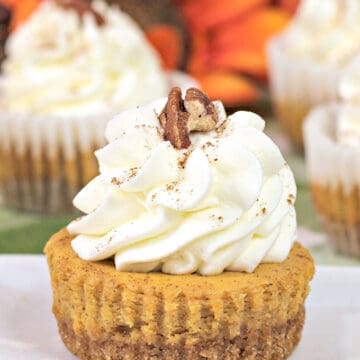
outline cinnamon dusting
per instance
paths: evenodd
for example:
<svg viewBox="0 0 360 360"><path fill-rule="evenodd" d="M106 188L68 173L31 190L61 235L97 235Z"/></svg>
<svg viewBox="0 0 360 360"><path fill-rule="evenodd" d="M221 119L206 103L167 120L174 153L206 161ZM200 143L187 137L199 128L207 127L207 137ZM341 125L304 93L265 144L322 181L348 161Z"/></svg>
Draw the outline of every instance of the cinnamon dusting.
<svg viewBox="0 0 360 360"><path fill-rule="evenodd" d="M290 205L293 205L294 204L295 196L293 194L289 194L287 199L287 203Z"/></svg>
<svg viewBox="0 0 360 360"><path fill-rule="evenodd" d="M111 183L114 185L119 186L123 183L121 182L120 182L118 178L114 177L111 179Z"/></svg>

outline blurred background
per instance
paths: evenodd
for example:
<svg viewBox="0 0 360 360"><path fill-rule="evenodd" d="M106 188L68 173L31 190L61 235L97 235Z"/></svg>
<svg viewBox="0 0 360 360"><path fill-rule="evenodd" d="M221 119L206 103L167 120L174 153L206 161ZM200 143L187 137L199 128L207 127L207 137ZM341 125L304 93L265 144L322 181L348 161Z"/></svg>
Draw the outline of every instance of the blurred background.
<svg viewBox="0 0 360 360"><path fill-rule="evenodd" d="M110 0L109 3L117 5L134 19L143 30L147 39L159 54L163 68L167 70L181 70L191 75L211 98L221 99L228 108L236 108L245 106L254 107L264 106L268 111L268 95L267 88L268 78L265 46L268 40L287 26L296 10L299 0L229 0L223 3L213 0L157 0L149 2L144 0ZM14 31L24 23L38 7L42 0L1 0L2 9L1 16L2 27L1 42L3 48L9 32ZM4 56L4 49L2 49L2 59Z"/></svg>

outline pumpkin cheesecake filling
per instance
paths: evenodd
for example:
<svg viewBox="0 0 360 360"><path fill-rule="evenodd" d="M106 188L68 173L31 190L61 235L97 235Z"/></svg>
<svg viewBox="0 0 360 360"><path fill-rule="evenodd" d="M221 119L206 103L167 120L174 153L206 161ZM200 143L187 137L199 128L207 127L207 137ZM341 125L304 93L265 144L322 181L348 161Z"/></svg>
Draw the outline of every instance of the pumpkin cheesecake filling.
<svg viewBox="0 0 360 360"><path fill-rule="evenodd" d="M60 334L66 346L82 359L265 359L285 359L299 342L304 321L304 302L309 290L309 284L314 272L313 261L308 251L296 243L285 261L277 264L260 264L253 273L229 272L214 276L203 276L195 274L171 275L158 272L142 273L115 271L112 260L96 262L84 262L73 252L70 244L72 237L65 229L51 238L45 249L50 269L54 297L53 311L57 319Z"/></svg>

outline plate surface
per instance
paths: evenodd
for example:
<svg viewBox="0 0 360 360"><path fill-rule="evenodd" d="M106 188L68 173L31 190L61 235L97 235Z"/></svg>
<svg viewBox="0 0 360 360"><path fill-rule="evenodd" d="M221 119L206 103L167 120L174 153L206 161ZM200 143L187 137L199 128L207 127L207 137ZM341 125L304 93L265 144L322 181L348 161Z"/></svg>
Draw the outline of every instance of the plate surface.
<svg viewBox="0 0 360 360"><path fill-rule="evenodd" d="M58 334L56 324L51 312L51 292L45 257L38 255L0 255L0 359L35 360L72 360L76 358L68 352L62 343ZM360 360L359 336L360 332L360 267L324 267L318 266L316 275L311 285L312 290L307 302L307 311L306 322L301 343L290 360Z"/></svg>

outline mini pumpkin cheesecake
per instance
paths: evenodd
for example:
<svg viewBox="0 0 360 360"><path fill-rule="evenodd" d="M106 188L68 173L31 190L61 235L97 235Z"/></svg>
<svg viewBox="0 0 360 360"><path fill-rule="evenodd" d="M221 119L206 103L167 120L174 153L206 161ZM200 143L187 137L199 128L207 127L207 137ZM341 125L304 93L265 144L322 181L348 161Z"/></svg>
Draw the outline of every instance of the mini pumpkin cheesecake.
<svg viewBox="0 0 360 360"><path fill-rule="evenodd" d="M304 129L306 155L310 182L314 204L323 227L335 249L348 255L360 258L360 195L359 191L360 183L360 139L359 124L360 106L355 104L332 104L316 108L307 118Z"/></svg>
<svg viewBox="0 0 360 360"><path fill-rule="evenodd" d="M300 339L305 315L304 302L309 291L309 284L314 270L312 257L301 245L295 244L285 262L274 264L260 264L253 273L229 272L214 276L203 276L196 274L170 275L158 272L142 273L115 271L112 259L96 262L87 262L80 259L71 248L72 237L65 229L53 236L46 247L54 296L53 311L57 319L60 334L67 348L82 359L135 359L140 356L145 359L155 358L180 359L283 359L290 355Z"/></svg>
<svg viewBox="0 0 360 360"><path fill-rule="evenodd" d="M74 199L75 206L86 214L52 237L45 247L51 278L54 300L53 309L62 339L69 350L83 359L134 359L138 358L195 359L286 359L300 340L305 314L304 304L314 271L313 259L306 249L296 242L296 216L294 208L296 189L292 173L275 144L263 133L264 121L253 113L241 111L227 117L221 102L211 102L206 95L197 89L189 89L183 98L180 88L172 88L168 98L120 114L107 125L106 136L109 144L96 152L100 173Z"/></svg>
<svg viewBox="0 0 360 360"><path fill-rule="evenodd" d="M9 35L6 45L6 52L0 84L1 91L0 108L0 185L5 205L21 209L46 213L67 213L73 211L71 201L78 191L97 174L98 170L94 151L105 144L104 133L107 122L118 112L128 107L141 105L165 95L169 88L168 77L161 68L159 58L148 42L138 24L116 6L111 6L101 0L90 2L83 0L46 0L41 2L28 19Z"/></svg>
<svg viewBox="0 0 360 360"><path fill-rule="evenodd" d="M345 70L340 81L338 90L343 102L324 105L315 109L309 114L304 127L305 146L308 170L314 203L323 227L335 249L348 255L360 258L360 121L360 56L357 56Z"/></svg>
<svg viewBox="0 0 360 360"><path fill-rule="evenodd" d="M358 20L360 15L360 3L356 1L349 1L337 0L320 2L316 0L302 0L294 17L287 29L270 41L268 48L269 70L270 85L274 107L278 119L295 146L302 150L304 143L302 128L305 119L312 108L319 105L339 101L338 86L344 70L360 51L360 29Z"/></svg>

